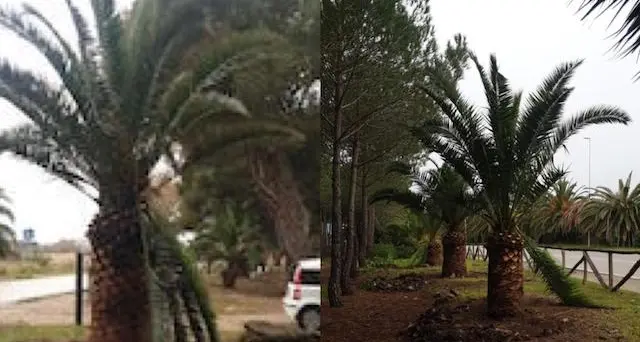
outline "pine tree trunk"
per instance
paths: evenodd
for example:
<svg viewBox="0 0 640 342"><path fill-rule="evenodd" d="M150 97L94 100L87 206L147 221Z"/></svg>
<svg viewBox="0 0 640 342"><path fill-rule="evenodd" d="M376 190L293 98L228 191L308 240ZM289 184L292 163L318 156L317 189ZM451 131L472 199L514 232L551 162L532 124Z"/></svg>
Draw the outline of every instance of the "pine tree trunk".
<svg viewBox="0 0 640 342"><path fill-rule="evenodd" d="M351 266L349 276L350 274L351 279L356 279L359 275L359 268L361 265L359 261L359 252L360 248L359 243L359 236L361 229L359 225L355 228L357 228L357 235L355 240L354 241L354 257Z"/></svg>
<svg viewBox="0 0 640 342"><path fill-rule="evenodd" d="M91 324L88 342L117 342L128 341L151 342L151 312L149 294L149 277L142 248L141 229L137 210L134 206L132 210L109 213L99 213L90 226L87 235L92 247L91 265L89 271L90 276Z"/></svg>
<svg viewBox="0 0 640 342"><path fill-rule="evenodd" d="M442 277L464 277L467 275L466 260L466 233L453 229L449 229L443 237L444 257L442 268Z"/></svg>
<svg viewBox="0 0 640 342"><path fill-rule="evenodd" d="M366 170L364 165L361 169L361 210L360 214L361 216L359 242L359 248L358 259L360 266L365 265L366 261L365 259L369 248L368 243L368 232L369 228L368 223L368 198L366 184Z"/></svg>
<svg viewBox="0 0 640 342"><path fill-rule="evenodd" d="M340 278L342 271L342 248L343 244L342 225L342 214L340 162L342 127L343 114L341 110L341 103L339 103L343 95L341 81L342 75L340 62L342 58L342 50L336 53L336 73L337 77L333 96L333 115L334 115L332 143L332 184L331 235L331 260L330 277L328 287L328 298L331 307L340 307L343 305L340 299Z"/></svg>
<svg viewBox="0 0 640 342"><path fill-rule="evenodd" d="M441 241L437 238L433 238L429 243L427 247L426 260L426 264L430 266L437 266L442 265L443 259L443 247Z"/></svg>
<svg viewBox="0 0 640 342"><path fill-rule="evenodd" d="M289 162L286 156L283 152L264 149L258 149L251 152L251 170L252 178L257 188L258 197L274 224L276 234L279 245L286 253L289 258L296 261L306 255L310 255L311 247L309 236L311 216L306 206L297 181L292 174Z"/></svg>
<svg viewBox="0 0 640 342"><path fill-rule="evenodd" d="M488 288L487 297L488 313L491 317L498 318L510 317L516 315L520 310L520 303L524 293L523 286L524 282L523 259L523 252L524 242L522 237L517 233L512 232L508 233L494 233L489 236L487 240L487 249L489 262L488 271Z"/></svg>
<svg viewBox="0 0 640 342"><path fill-rule="evenodd" d="M375 233L375 206L372 206L368 208L367 212L368 216L367 223L368 228L367 229L367 249L366 254L370 256L373 250L373 249Z"/></svg>
<svg viewBox="0 0 640 342"><path fill-rule="evenodd" d="M359 157L359 137L357 132L353 138L351 162L351 171L348 194L348 220L347 225L344 261L341 280L341 289L343 295L349 295L353 293L353 289L351 286L351 277L352 269L357 262L354 262L355 252L355 241L357 238L356 230L355 213L358 167Z"/></svg>

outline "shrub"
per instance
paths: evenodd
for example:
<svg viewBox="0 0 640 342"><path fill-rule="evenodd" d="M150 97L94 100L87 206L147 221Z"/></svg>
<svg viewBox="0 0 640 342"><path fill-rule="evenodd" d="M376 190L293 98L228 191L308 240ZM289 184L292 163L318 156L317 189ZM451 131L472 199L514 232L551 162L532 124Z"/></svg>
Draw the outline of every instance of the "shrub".
<svg viewBox="0 0 640 342"><path fill-rule="evenodd" d="M398 257L397 253L396 248L394 245L390 244L384 244L380 243L378 244L374 244L372 252L372 257L375 258L390 260L394 259Z"/></svg>

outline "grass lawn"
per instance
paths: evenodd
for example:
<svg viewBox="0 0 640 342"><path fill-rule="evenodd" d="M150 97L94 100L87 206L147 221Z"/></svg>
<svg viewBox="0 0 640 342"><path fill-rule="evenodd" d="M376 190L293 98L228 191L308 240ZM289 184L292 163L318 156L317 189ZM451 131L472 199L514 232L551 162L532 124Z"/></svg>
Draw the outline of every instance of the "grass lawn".
<svg viewBox="0 0 640 342"><path fill-rule="evenodd" d="M462 279L439 279L440 268L426 267L410 269L366 269L356 281L357 290L355 296L342 296L343 308L330 308L323 299L323 337L335 342L352 341L398 341L400 333L423 314L435 306L437 295L452 289L458 294L450 305L451 308L467 308L452 315L453 319L440 327L444 329L473 329L479 327L490 327L503 331L508 331L530 336L527 340L544 341L640 341L640 294L626 291L614 293L605 290L596 283L588 283L581 288L597 303L614 309L591 309L566 307L559 304L557 300L546 292L545 286L540 279L529 272L525 274L525 296L522 304L523 312L518 317L501 321L492 320L485 316L486 280L486 263L480 261L468 262L469 276ZM423 276L426 283L422 289L410 292L377 292L364 290L374 277L388 279L412 273ZM501 341L483 336L473 340ZM328 278L328 270L323 270L323 286ZM423 341L435 341L430 338Z"/></svg>
<svg viewBox="0 0 640 342"><path fill-rule="evenodd" d="M0 342L40 342L44 341L51 342L81 342L85 336L85 329L72 326L0 326ZM234 331L230 332L220 332L221 342L235 342L239 340L241 332Z"/></svg>

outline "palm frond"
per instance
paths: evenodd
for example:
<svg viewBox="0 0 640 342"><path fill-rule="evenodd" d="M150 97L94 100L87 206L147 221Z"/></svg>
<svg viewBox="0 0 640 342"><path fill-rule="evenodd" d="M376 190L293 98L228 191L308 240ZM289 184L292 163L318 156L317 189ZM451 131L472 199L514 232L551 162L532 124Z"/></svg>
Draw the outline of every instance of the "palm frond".
<svg viewBox="0 0 640 342"><path fill-rule="evenodd" d="M530 94L526 100L525 107L518 120L516 144L516 152L519 157L520 165L531 158L530 157L538 151L552 132L561 118L563 113L564 104L572 92L572 88L566 87L576 71L576 69L582 64L582 60L574 62L564 63L560 65L545 79L535 92Z"/></svg>
<svg viewBox="0 0 640 342"><path fill-rule="evenodd" d="M421 215L424 209L421 196L410 191L403 191L391 188L386 188L377 191L369 197L369 203L371 204L383 201L391 202L395 202L411 210L420 215Z"/></svg>
<svg viewBox="0 0 640 342"><path fill-rule="evenodd" d="M621 124L628 125L631 121L630 115L625 111L616 106L597 106L581 111L570 118L560 122L558 126L553 133L550 141L551 146L546 148L556 151L565 144L568 139L582 129L591 125L604 124Z"/></svg>
<svg viewBox="0 0 640 342"><path fill-rule="evenodd" d="M531 258L534 264L538 274L542 277L547 287L548 291L554 294L561 300L564 305L570 306L596 308L602 308L602 306L596 304L585 294L577 280L568 275L564 269L558 265L551 255L546 251L538 247L532 239L525 237L525 249Z"/></svg>
<svg viewBox="0 0 640 342"><path fill-rule="evenodd" d="M46 139L41 130L31 124L27 124L0 134L0 151L8 151L14 153L15 155L41 167L51 174L59 178L88 196L92 199L97 200L87 193L85 187L89 186L97 189L98 185L94 180L92 170L88 165L85 169L77 169L78 165L82 166L81 157L76 154L72 151L67 151L61 148L56 142L51 139Z"/></svg>
<svg viewBox="0 0 640 342"><path fill-rule="evenodd" d="M621 52L622 56L627 56L640 48L640 2L625 0L611 0L607 1L601 0L583 0L580 5L578 11L584 13L581 19L583 21L595 15L598 17L604 13L615 9L616 11L610 22L610 26L615 19L621 15L626 17L618 29L614 32L614 36L619 37L614 46Z"/></svg>

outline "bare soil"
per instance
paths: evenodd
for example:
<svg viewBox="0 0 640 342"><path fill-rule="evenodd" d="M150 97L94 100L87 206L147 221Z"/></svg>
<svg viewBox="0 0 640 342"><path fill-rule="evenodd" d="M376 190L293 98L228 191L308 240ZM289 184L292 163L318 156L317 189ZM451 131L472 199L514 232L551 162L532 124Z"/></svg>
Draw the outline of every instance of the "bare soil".
<svg viewBox="0 0 640 342"><path fill-rule="evenodd" d="M625 341L614 322L603 322L604 310L596 309L573 308L562 306L554 299L545 295L525 294L522 305L523 311L516 317L499 321L489 319L485 314L485 300L477 295L486 288L485 274L471 272L466 279L442 279L434 272L424 274L428 283L420 290L413 292L374 292L361 289L374 277L396 277L399 273L383 270L360 276L355 282L358 289L354 295L342 297L343 307L331 308L325 299L322 304L322 337L328 341L338 342L443 341L482 341L491 342L516 341ZM328 270L323 270L322 279L324 285L328 282Z"/></svg>

